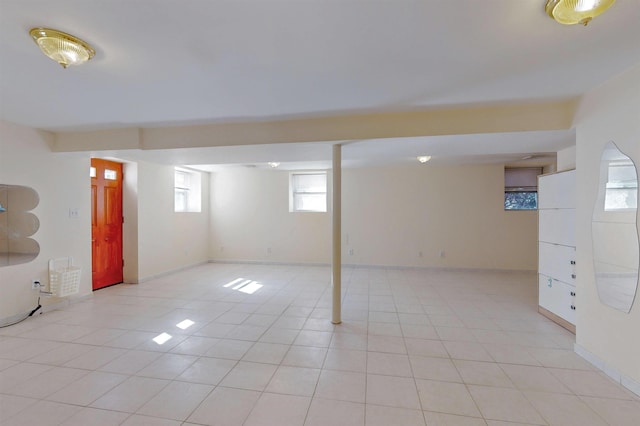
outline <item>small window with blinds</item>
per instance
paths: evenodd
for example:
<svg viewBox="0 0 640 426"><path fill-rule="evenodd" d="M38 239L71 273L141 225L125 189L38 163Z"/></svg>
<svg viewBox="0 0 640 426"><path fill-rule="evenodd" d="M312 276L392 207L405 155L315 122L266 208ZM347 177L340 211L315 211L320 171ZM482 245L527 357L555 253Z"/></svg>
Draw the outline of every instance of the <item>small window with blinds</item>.
<svg viewBox="0 0 640 426"><path fill-rule="evenodd" d="M538 175L542 174L542 168L505 168L504 176L505 180L504 210L537 210L538 206L537 179Z"/></svg>
<svg viewBox="0 0 640 426"><path fill-rule="evenodd" d="M327 179L326 172L295 172L290 174L289 209L290 212L327 212Z"/></svg>

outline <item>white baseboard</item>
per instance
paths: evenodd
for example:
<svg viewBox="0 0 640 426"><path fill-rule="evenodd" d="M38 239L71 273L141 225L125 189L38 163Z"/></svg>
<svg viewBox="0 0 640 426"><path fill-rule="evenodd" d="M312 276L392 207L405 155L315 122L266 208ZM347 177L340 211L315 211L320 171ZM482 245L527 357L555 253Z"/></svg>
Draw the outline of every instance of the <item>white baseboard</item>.
<svg viewBox="0 0 640 426"><path fill-rule="evenodd" d="M71 305L88 299L93 297L93 293L89 293L81 296L76 296L72 295L68 297L60 298L55 302L51 303L43 304L42 309L43 313L49 312L67 307Z"/></svg>
<svg viewBox="0 0 640 426"><path fill-rule="evenodd" d="M430 270L448 272L446 271L457 272L508 272L528 274L537 274L537 270L502 269L494 268L487 269L479 268L453 267L429 266L411 266L389 265L380 265L358 264L342 263L342 267L358 269L384 269L407 270L421 270L426 271ZM283 262L259 260L216 259L210 259L208 263L227 264L269 265L294 266L313 266L330 267L331 263L295 262Z"/></svg>
<svg viewBox="0 0 640 426"><path fill-rule="evenodd" d="M640 383L631 378L630 378L623 374L600 358L577 344L574 344L574 351L583 358L602 371L615 381L631 391L640 397Z"/></svg>
<svg viewBox="0 0 640 426"><path fill-rule="evenodd" d="M21 313L6 317L0 319L0 327L7 327L26 319L26 317L28 317L29 312L24 312L26 313Z"/></svg>
<svg viewBox="0 0 640 426"><path fill-rule="evenodd" d="M33 318L46 313L61 309L73 304L87 299L92 297L92 293L78 297L70 296L72 297L59 298L56 302L50 303L46 302L47 298L46 298L40 302L41 308L33 314ZM27 319L28 315L31 311L21 313L0 319L0 327L9 326L9 324L13 324ZM46 297L46 295L42 295L42 296Z"/></svg>
<svg viewBox="0 0 640 426"><path fill-rule="evenodd" d="M273 261L251 260L224 260L210 259L207 263L224 264L235 264L258 265L288 266L298 266L321 267L329 267L332 265L328 263L297 262L283 262Z"/></svg>
<svg viewBox="0 0 640 426"><path fill-rule="evenodd" d="M147 276L143 277L139 277L136 282L128 282L124 284L134 284L143 283L155 279L163 277L182 271L196 267L205 264L209 263L209 261L202 261L196 263L170 270L157 274Z"/></svg>

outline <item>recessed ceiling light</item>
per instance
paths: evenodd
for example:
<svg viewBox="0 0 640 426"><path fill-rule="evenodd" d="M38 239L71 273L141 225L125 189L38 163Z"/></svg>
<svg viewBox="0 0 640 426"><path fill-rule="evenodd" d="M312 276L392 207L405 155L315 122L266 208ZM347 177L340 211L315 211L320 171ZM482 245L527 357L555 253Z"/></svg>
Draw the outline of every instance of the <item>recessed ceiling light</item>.
<svg viewBox="0 0 640 426"><path fill-rule="evenodd" d="M34 41L45 55L57 62L66 69L69 65L79 65L89 60L95 55L95 51L89 44L74 36L57 30L45 28L34 28L30 30L30 34Z"/></svg>
<svg viewBox="0 0 640 426"><path fill-rule="evenodd" d="M417 158L420 163L424 163L428 162L431 158L431 156L418 156Z"/></svg>
<svg viewBox="0 0 640 426"><path fill-rule="evenodd" d="M268 165L272 168L276 168L281 164L278 162L269 162Z"/></svg>

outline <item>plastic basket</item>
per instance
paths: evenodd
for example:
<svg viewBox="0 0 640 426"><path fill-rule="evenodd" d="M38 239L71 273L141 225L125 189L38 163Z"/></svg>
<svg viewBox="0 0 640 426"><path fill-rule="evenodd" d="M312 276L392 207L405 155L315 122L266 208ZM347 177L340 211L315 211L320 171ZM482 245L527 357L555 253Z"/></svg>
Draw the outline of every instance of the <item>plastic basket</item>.
<svg viewBox="0 0 640 426"><path fill-rule="evenodd" d="M72 258L53 259L49 261L49 276L50 292L57 297L64 297L78 293L80 284L81 268L72 266Z"/></svg>

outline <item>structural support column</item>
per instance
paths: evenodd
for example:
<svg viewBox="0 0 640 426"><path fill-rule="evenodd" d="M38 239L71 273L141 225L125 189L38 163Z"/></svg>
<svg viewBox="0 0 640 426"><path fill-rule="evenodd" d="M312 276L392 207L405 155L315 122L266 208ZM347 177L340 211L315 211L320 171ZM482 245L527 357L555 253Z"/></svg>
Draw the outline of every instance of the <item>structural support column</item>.
<svg viewBox="0 0 640 426"><path fill-rule="evenodd" d="M341 149L341 145L337 144L333 146L332 166L333 170L332 189L332 289L333 293L332 314L332 324L341 324Z"/></svg>

